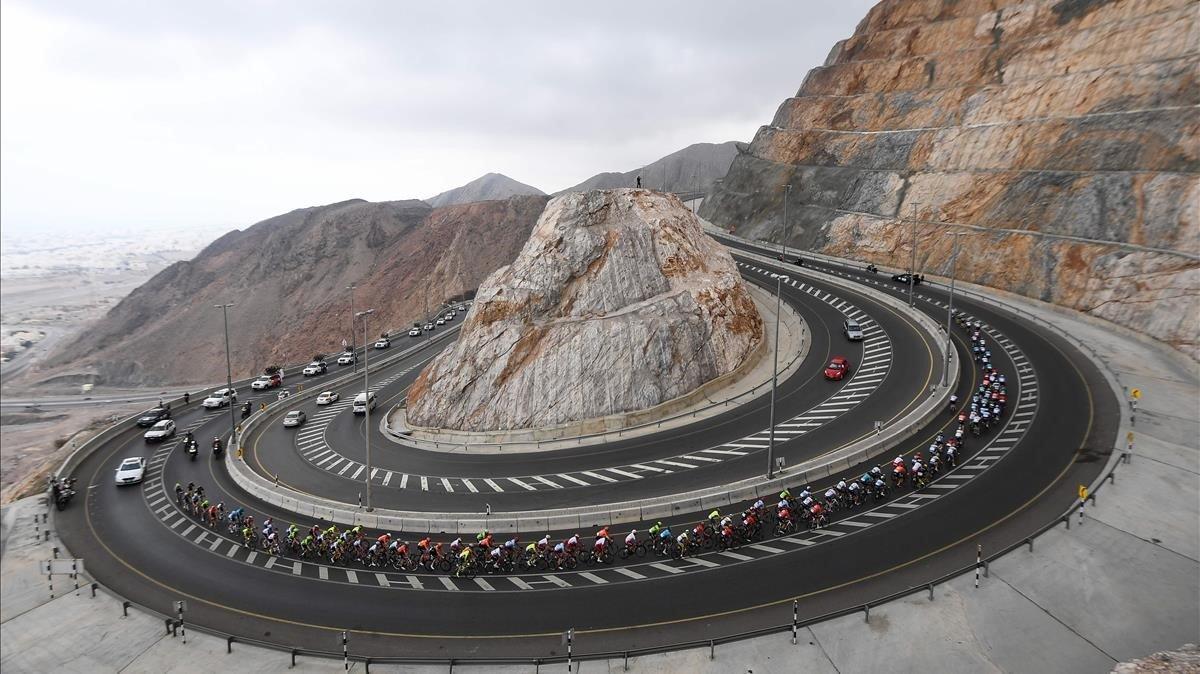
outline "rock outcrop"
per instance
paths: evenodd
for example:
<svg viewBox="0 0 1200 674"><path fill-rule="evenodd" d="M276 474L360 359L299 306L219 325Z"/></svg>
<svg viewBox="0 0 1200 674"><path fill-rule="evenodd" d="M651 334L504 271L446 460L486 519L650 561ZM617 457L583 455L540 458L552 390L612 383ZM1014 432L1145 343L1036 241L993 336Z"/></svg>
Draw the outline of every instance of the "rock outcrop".
<svg viewBox="0 0 1200 674"><path fill-rule="evenodd" d="M81 372L106 385L157 385L221 381L225 377L224 344L221 313L212 305L233 301L229 314L234 378L250 376L268 364L304 361L314 353L340 352L342 339L362 344L361 323L351 336L349 284L356 284L355 309L374 308L371 338L386 329L401 330L437 309L443 301L471 291L491 272L510 261L527 239L548 198L539 195L436 208L416 200L373 203L359 200L297 210L224 235L191 260L173 264L127 296L101 320L51 356L43 370L30 374L36 380L76 380Z"/></svg>
<svg viewBox="0 0 1200 674"><path fill-rule="evenodd" d="M545 427L651 407L677 397L737 368L763 341L763 322L728 252L704 234L696 217L673 196L642 190L625 189L568 194L551 200L513 264L495 271L480 287L457 342L434 359L409 389L407 423L417 427L480 431Z"/></svg>
<svg viewBox="0 0 1200 674"><path fill-rule="evenodd" d="M907 268L915 219L919 269L930 274L949 274L952 231L977 233L963 240L957 272L961 278L1071 307L1149 334L1195 356L1200 355L1200 214L1200 109L1200 40L1196 39L1200 6L1193 0L885 0L873 8L852 37L835 45L825 65L810 72L796 96L785 101L701 207L702 216L741 235ZM783 222L785 185L791 185Z"/></svg>

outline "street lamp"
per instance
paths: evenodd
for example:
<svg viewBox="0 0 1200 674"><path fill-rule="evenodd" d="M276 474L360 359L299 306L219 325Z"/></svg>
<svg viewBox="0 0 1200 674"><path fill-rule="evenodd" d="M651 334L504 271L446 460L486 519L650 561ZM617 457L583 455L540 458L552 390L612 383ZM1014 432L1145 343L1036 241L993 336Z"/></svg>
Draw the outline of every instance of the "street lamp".
<svg viewBox="0 0 1200 674"><path fill-rule="evenodd" d="M357 363L355 339L354 324L354 292L356 289L356 284L351 284L345 288L350 291L350 314L351 318L350 345L350 349L352 356L352 364L353 372L357 373ZM366 343L364 341L364 356Z"/></svg>
<svg viewBox="0 0 1200 674"><path fill-rule="evenodd" d="M774 472L774 459L775 429L774 418L778 369L779 335L779 325L781 321L781 287L783 282L789 280L789 275L776 274L772 276L777 280L777 293L776 318L774 332L773 356L774 360L770 406L769 440L768 451L768 462L767 479L772 479Z"/></svg>
<svg viewBox="0 0 1200 674"><path fill-rule="evenodd" d="M364 407L365 417L364 422L365 426L364 430L366 457L366 512L373 511L371 495L371 475L370 416L369 368L368 351L366 347L368 340L368 326L367 317L374 313L373 308L356 313L355 318L362 317L363 321L364 343Z"/></svg>
<svg viewBox="0 0 1200 674"><path fill-rule="evenodd" d="M236 424L232 392L231 359L228 320L228 314L227 309L235 305L232 303L214 305L214 308L221 308L223 313L225 345L227 365L227 389L231 390L230 414L231 432L229 441L231 451L236 439Z"/></svg>
<svg viewBox="0 0 1200 674"><path fill-rule="evenodd" d="M911 221L912 225L911 244L911 258L909 274L909 307L914 306L914 290L916 282L916 275L915 270L917 242L916 235L916 220L917 208L921 203L914 201L912 204L912 214Z"/></svg>
<svg viewBox="0 0 1200 674"><path fill-rule="evenodd" d="M788 232L787 203L792 185L789 183L784 186L783 216L782 254L785 259L784 260L786 263L786 243Z"/></svg>
<svg viewBox="0 0 1200 674"><path fill-rule="evenodd" d="M968 232L958 231L949 233L953 238L953 242L949 292L949 299L947 307L946 338L946 349L942 380L942 387L946 386L948 382L948 373L950 358L950 351L952 347L951 325L953 310L957 259L959 247L959 237L972 234Z"/></svg>

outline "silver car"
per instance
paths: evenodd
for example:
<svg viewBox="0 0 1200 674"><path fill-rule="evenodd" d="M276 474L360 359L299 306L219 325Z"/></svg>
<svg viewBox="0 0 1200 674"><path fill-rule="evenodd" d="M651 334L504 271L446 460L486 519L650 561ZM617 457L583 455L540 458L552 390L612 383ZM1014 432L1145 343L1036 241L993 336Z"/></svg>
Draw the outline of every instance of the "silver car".
<svg viewBox="0 0 1200 674"><path fill-rule="evenodd" d="M856 320L847 318L843 324L843 331L849 341L862 341L864 338L862 327Z"/></svg>

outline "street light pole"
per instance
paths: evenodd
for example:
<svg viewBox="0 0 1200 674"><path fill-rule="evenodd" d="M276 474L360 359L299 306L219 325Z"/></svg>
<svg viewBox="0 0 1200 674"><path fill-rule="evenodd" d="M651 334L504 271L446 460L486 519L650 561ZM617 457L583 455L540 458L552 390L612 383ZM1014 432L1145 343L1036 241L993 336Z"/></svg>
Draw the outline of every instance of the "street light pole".
<svg viewBox="0 0 1200 674"><path fill-rule="evenodd" d="M917 242L916 235L916 221L917 207L921 203L913 201L912 204L912 214L911 221L912 225L911 244L911 258L909 274L909 307L914 306L914 290L916 282L916 275L915 270Z"/></svg>
<svg viewBox="0 0 1200 674"><path fill-rule="evenodd" d="M214 308L221 308L223 312L225 345L227 365L227 389L232 389L231 360L227 309L235 305L232 303L224 303L226 304L214 305ZM236 429L236 421L232 393L229 406L230 412L231 433L229 442L231 451L237 440L235 435Z"/></svg>
<svg viewBox="0 0 1200 674"><path fill-rule="evenodd" d="M364 397L365 429L366 473L365 479L366 485L366 512L373 511L371 495L371 479L372 469L371 465L370 424L370 410L371 412L369 385L369 359L367 346L368 338L368 326L367 317L374 313L373 308L357 313L355 317L362 317L363 321L364 343Z"/></svg>
<svg viewBox="0 0 1200 674"><path fill-rule="evenodd" d="M350 325L351 329L350 336L350 349L352 356L352 372L357 373L357 362L354 325L354 292L356 289L356 284L350 284L346 289L350 291L350 314L351 318ZM364 356L365 354L365 341L364 343Z"/></svg>
<svg viewBox="0 0 1200 674"><path fill-rule="evenodd" d="M787 275L775 275L777 282L777 293L776 316L774 332L773 357L773 370L770 411L767 479L771 479L774 473L775 415L775 407L778 370L779 336L779 327L781 320L781 287L783 282L790 279Z"/></svg>
<svg viewBox="0 0 1200 674"><path fill-rule="evenodd" d="M785 191L783 203L783 226L782 249L782 254L785 259L782 261L786 262L786 244L788 232L787 201L792 185L789 183L784 186Z"/></svg>
<svg viewBox="0 0 1200 674"><path fill-rule="evenodd" d="M959 231L950 233L953 238L953 242L948 304L947 309L946 334L946 350L942 381L942 387L946 386L948 382L948 372L952 345L951 322L952 322L957 260L959 245L959 237L969 233Z"/></svg>

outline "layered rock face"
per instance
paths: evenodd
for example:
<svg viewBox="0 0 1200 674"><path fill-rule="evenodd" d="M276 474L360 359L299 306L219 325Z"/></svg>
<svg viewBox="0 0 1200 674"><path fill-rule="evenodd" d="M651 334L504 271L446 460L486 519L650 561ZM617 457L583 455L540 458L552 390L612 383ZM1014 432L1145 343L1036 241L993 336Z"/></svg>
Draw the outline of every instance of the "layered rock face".
<svg viewBox="0 0 1200 674"><path fill-rule="evenodd" d="M851 38L835 45L825 65L810 72L796 96L783 102L771 124L760 129L748 150L735 159L723 183L701 206L701 215L742 235L907 268L915 221L918 269L931 274L949 274L952 231L976 233L961 241L958 277L1074 308L1144 332L1194 356L1200 355L1197 301L1200 290L1200 170L1197 18L1200 8L1195 0L885 0L872 9ZM785 187L788 183L787 222L783 221Z"/></svg>
<svg viewBox="0 0 1200 674"><path fill-rule="evenodd" d="M648 408L690 392L706 382L734 370L758 348L763 339L763 322L728 252L704 234L696 217L674 197L644 190L625 189L568 194L551 200L513 264L496 271L481 285L457 342L433 360L413 384L408 395L408 423L419 427L479 431L537 428Z"/></svg>

